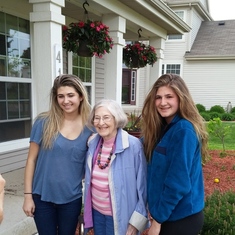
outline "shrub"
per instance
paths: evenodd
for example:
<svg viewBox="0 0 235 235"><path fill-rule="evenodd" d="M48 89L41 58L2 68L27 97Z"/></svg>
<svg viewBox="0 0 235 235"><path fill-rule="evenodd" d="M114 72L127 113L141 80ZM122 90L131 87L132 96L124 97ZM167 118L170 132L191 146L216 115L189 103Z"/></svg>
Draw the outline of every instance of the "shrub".
<svg viewBox="0 0 235 235"><path fill-rule="evenodd" d="M215 118L220 118L221 114L217 112L210 112L209 115L210 115L210 119L213 120Z"/></svg>
<svg viewBox="0 0 235 235"><path fill-rule="evenodd" d="M200 235L234 235L235 233L235 192L230 191L223 193L218 192L220 191L214 191L214 193L210 196L206 198L205 206L204 211L205 218L204 220L204 224L201 232Z"/></svg>
<svg viewBox="0 0 235 235"><path fill-rule="evenodd" d="M225 111L223 107L219 105L214 105L216 106L212 106L210 109L210 112L224 113L225 113Z"/></svg>
<svg viewBox="0 0 235 235"><path fill-rule="evenodd" d="M234 113L235 115L235 107L234 107L231 109L231 113Z"/></svg>
<svg viewBox="0 0 235 235"><path fill-rule="evenodd" d="M234 115L229 113L225 113L221 114L221 120L226 121L233 121L234 119Z"/></svg>
<svg viewBox="0 0 235 235"><path fill-rule="evenodd" d="M207 111L206 110L206 109L204 105L200 104L196 104L197 110L198 108L199 113Z"/></svg>
<svg viewBox="0 0 235 235"><path fill-rule="evenodd" d="M207 112L200 112L200 115L203 117L205 121L209 121L210 119L211 118L209 113Z"/></svg>

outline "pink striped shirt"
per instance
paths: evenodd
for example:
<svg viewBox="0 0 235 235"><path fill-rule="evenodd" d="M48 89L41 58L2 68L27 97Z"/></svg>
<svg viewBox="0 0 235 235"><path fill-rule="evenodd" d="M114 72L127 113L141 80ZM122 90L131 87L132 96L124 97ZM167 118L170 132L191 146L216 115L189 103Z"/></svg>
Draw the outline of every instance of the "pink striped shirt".
<svg viewBox="0 0 235 235"><path fill-rule="evenodd" d="M110 196L109 189L108 179L108 175L110 164L104 169L100 169L98 165L97 164L97 159L93 168L92 176L91 181L91 186L92 204L93 208L103 214L112 216L112 212ZM106 141L104 139L102 150L101 157L100 161L102 165L104 165L108 158L112 149L114 141L115 141L115 137L111 139Z"/></svg>

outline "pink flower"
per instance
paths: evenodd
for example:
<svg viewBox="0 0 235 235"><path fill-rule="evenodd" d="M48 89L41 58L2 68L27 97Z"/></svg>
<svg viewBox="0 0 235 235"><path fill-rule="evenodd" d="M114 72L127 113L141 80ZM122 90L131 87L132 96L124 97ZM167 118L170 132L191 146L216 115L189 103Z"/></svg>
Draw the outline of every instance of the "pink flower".
<svg viewBox="0 0 235 235"><path fill-rule="evenodd" d="M64 25L62 28L63 32L64 31L68 30L68 27Z"/></svg>
<svg viewBox="0 0 235 235"><path fill-rule="evenodd" d="M95 28L95 25L93 21L90 25L91 28Z"/></svg>
<svg viewBox="0 0 235 235"><path fill-rule="evenodd" d="M79 27L82 28L84 27L85 23L82 21L81 20L78 24Z"/></svg>

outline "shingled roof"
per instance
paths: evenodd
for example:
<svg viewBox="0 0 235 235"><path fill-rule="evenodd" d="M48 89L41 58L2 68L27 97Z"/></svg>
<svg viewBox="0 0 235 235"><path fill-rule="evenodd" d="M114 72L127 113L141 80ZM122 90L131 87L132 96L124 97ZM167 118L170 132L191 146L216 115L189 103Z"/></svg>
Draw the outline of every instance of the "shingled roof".
<svg viewBox="0 0 235 235"><path fill-rule="evenodd" d="M201 26L199 30L190 52L186 52L185 57L186 59L201 58L208 58L225 57L227 58L235 56L235 20L225 20L223 21L212 21L202 22Z"/></svg>

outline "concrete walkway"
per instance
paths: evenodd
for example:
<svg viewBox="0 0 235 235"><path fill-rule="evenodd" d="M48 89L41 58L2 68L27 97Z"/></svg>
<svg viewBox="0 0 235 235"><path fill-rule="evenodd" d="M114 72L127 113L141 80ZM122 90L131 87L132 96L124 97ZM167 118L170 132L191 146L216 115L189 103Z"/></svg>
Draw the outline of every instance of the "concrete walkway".
<svg viewBox="0 0 235 235"><path fill-rule="evenodd" d="M24 168L2 174L6 181L5 191L4 206L4 218L2 223L0 226L0 235L30 235L37 234L37 230L33 218L26 217L22 209L24 197Z"/></svg>

